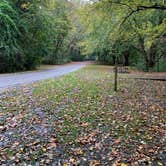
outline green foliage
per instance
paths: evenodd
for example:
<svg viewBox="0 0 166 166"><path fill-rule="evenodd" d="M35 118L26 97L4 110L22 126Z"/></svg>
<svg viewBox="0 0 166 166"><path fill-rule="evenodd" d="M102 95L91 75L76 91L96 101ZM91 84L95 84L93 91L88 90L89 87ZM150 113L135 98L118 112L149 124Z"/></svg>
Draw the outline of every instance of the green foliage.
<svg viewBox="0 0 166 166"><path fill-rule="evenodd" d="M21 54L19 54L19 39L18 41L20 34L17 25L17 14L18 14L12 7L10 3L4 0L0 2L0 26L1 24L0 33L0 72L12 71L18 68L23 68L23 67L22 63L18 63L18 59L20 59L20 61L23 61L23 58Z"/></svg>
<svg viewBox="0 0 166 166"><path fill-rule="evenodd" d="M70 5L73 5L64 0L38 1L12 0L8 1L4 0L0 2L0 24L3 26L0 30L0 55L1 59L0 66L0 72L9 72L18 70L22 70L33 69L42 62L49 64L59 64L68 62L71 58L70 54L72 49L71 45L77 45L75 40L77 34L73 29L77 29L74 24L71 23L72 19L70 15ZM75 49L79 51L79 47Z"/></svg>
<svg viewBox="0 0 166 166"><path fill-rule="evenodd" d="M136 0L135 2L128 0L105 0L97 1L94 3L87 3L75 0L70 1L62 0L40 0L36 1L32 0L1 0L0 5L0 24L2 27L0 30L0 55L1 59L0 64L0 72L33 69L40 63L55 64L60 64L65 63L71 60L83 60L87 57L93 57L106 64L114 64L116 59L118 58L118 62L125 65L136 65L143 64L143 68L147 70L154 67L159 59L163 57L165 52L164 48L165 42L164 38L166 33L165 29L166 23L165 3L161 0L151 1Z"/></svg>
<svg viewBox="0 0 166 166"><path fill-rule="evenodd" d="M162 53L163 48L162 43L158 44L157 49L154 49L153 48L156 42L162 39L166 32L165 29L166 23L166 19L165 4L162 0L152 1L146 1L138 0L135 2L127 0L103 0L90 4L86 5L82 10L82 22L86 28L86 32L84 38L80 43L83 49L84 54L93 54L93 52L98 52L98 60L103 61L110 64L113 58L118 57L119 63L128 64L127 61L131 64L138 64L140 67L140 61L143 66L143 68L147 70L152 67L156 64L156 60ZM153 55L151 55L152 49L153 49ZM137 57L139 54L139 58Z"/></svg>
<svg viewBox="0 0 166 166"><path fill-rule="evenodd" d="M153 70L157 71L158 69L158 67L160 72L166 72L166 58L164 58L159 61L159 64L156 64L155 67L153 68ZM158 65L159 65L159 66Z"/></svg>

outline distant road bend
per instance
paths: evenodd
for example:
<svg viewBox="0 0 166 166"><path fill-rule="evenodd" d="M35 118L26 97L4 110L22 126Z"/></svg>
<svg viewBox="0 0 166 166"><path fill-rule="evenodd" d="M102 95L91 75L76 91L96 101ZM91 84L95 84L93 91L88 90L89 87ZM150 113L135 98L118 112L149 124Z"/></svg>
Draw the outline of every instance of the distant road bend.
<svg viewBox="0 0 166 166"><path fill-rule="evenodd" d="M73 72L82 68L88 64L88 62L75 62L77 63L72 63L65 65L55 67L51 69L43 70L28 72L17 73L5 74L0 74L0 91L4 90L8 88L10 88L17 85L33 83L33 82L42 80L51 78L55 78L69 73Z"/></svg>

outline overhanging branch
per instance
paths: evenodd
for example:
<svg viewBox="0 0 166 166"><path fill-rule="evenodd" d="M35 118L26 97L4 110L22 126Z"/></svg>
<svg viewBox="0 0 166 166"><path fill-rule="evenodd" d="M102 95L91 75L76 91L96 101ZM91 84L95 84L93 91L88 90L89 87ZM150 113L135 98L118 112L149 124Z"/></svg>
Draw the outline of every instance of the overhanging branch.
<svg viewBox="0 0 166 166"><path fill-rule="evenodd" d="M114 4L122 6L126 6L130 11L128 15L124 17L123 21L121 22L120 27L120 29L122 25L126 22L128 18L132 16L133 14L138 12L140 11L153 9L160 10L166 10L166 6L164 5L159 5L157 4L149 6L141 5L140 5L133 7L126 3L121 2L119 1L120 2L116 1L110 0L108 1L111 5Z"/></svg>
<svg viewBox="0 0 166 166"><path fill-rule="evenodd" d="M143 6L142 5L138 6L138 9L141 10L152 9L165 10L166 10L166 6L162 5L163 6L159 5L155 5L149 6Z"/></svg>
<svg viewBox="0 0 166 166"><path fill-rule="evenodd" d="M120 27L125 23L127 19L133 15L135 13L139 12L140 11L153 9L162 10L166 10L166 6L154 5L150 6L137 6L137 9L135 10L131 10L131 11L123 20L120 25Z"/></svg>

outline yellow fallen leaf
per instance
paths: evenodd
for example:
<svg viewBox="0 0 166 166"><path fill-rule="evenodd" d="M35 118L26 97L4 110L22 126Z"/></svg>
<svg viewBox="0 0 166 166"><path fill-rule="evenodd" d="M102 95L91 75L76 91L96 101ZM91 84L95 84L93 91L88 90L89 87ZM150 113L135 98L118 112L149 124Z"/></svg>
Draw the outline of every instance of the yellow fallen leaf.
<svg viewBox="0 0 166 166"><path fill-rule="evenodd" d="M43 152L46 152L48 150L46 148L42 148Z"/></svg>
<svg viewBox="0 0 166 166"><path fill-rule="evenodd" d="M65 163L65 164L62 165L64 166L69 166L69 165Z"/></svg>
<svg viewBox="0 0 166 166"><path fill-rule="evenodd" d="M90 162L90 166L100 166L100 161L96 160L91 160Z"/></svg>
<svg viewBox="0 0 166 166"><path fill-rule="evenodd" d="M157 162L158 166L162 166L164 165L160 162Z"/></svg>
<svg viewBox="0 0 166 166"><path fill-rule="evenodd" d="M153 138L149 135L147 135L147 139L150 140Z"/></svg>
<svg viewBox="0 0 166 166"><path fill-rule="evenodd" d="M84 152L80 149L77 149L76 152L77 155L82 155L83 153Z"/></svg>
<svg viewBox="0 0 166 166"><path fill-rule="evenodd" d="M123 163L121 163L121 166L127 166L127 164Z"/></svg>

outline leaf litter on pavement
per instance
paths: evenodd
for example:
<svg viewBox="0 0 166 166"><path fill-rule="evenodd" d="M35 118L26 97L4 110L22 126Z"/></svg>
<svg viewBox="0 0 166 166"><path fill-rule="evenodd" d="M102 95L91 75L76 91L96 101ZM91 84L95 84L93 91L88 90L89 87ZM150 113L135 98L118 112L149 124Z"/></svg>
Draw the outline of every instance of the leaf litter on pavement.
<svg viewBox="0 0 166 166"><path fill-rule="evenodd" d="M18 87L12 90L8 90L0 94L0 165L60 165L64 166L75 165L87 165L91 166L110 165L118 166L135 165L155 165L163 166L166 162L166 141L165 143L166 129L165 121L166 113L166 83L161 81L138 80L128 79L128 75L119 75L119 91L116 93L113 92L113 75L111 67L107 66L89 65L89 66L74 73L55 79L43 81L26 86Z"/></svg>

